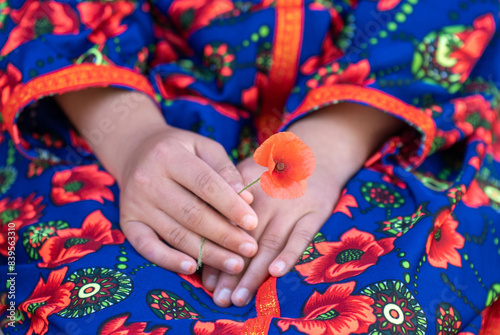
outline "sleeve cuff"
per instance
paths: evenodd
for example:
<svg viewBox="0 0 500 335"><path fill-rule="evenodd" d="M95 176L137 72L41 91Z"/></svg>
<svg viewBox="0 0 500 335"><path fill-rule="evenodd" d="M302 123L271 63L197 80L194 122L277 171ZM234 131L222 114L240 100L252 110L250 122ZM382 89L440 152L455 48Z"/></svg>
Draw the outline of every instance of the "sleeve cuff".
<svg viewBox="0 0 500 335"><path fill-rule="evenodd" d="M23 142L20 136L16 122L19 115L26 106L42 98L54 95L92 87L104 87L111 86L134 90L142 92L154 99L155 95L154 91L146 76L123 67L113 66L103 66L92 64L82 64L80 65L73 65L35 78L20 86L7 102L4 107L3 116L6 128L10 134L19 152L27 158L32 159L37 157L37 153L22 145Z"/></svg>
<svg viewBox="0 0 500 335"><path fill-rule="evenodd" d="M429 116L419 109L383 92L376 89L344 84L338 84L336 85L322 86L311 91L297 108L285 116L281 128L283 130L288 127L291 123L313 111L325 106L342 102L352 102L364 104L373 107L390 114L404 121L415 129L417 129L421 136L418 150L412 152L404 159L403 166L410 168L418 166L430 154L436 131L436 126L434 120Z"/></svg>

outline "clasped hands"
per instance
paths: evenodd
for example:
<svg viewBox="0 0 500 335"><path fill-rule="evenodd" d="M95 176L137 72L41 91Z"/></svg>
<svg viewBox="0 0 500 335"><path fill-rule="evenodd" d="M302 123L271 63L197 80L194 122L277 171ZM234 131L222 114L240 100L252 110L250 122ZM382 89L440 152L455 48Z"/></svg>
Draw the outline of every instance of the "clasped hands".
<svg viewBox="0 0 500 335"><path fill-rule="evenodd" d="M333 211L343 186L359 169L370 155L387 137L401 127L402 122L389 115L367 106L349 103L327 106L293 123L288 130L299 136L313 151L316 158L316 168L308 183L305 196L290 200L274 199L265 194L257 184L238 195L243 188L261 175L265 168L256 164L251 157L234 166L221 144L202 136L167 125L154 103L140 93L108 88L85 90L58 96L57 100L80 133L98 127L104 117L117 124L116 131L108 133L100 144L88 140L93 151L107 170L115 177L120 189L120 226L127 239L142 256L159 266L171 271L186 274L194 274L201 243L204 237L202 281L207 290L214 291L214 303L223 307L232 305L243 306L249 303L258 288L268 276L282 276L291 269ZM136 112L125 116L108 112L113 103L126 95L131 96Z"/></svg>

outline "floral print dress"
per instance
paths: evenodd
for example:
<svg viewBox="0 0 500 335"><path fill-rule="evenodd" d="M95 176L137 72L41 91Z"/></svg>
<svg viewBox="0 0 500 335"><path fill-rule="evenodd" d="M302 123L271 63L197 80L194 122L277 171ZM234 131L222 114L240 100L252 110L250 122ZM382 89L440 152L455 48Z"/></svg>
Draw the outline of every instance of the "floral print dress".
<svg viewBox="0 0 500 335"><path fill-rule="evenodd" d="M469 335L498 334L500 317L500 261L500 124L498 112L500 73L499 1L495 0L156 0L146 1L0 0L0 325L4 334L361 334L392 335L456 334ZM118 188L112 176L104 170L50 96L84 88L106 86L142 92L157 102L167 123L205 135L221 143L235 162L251 155L258 143L302 117L326 105L347 101L368 105L406 121L408 128L403 135L390 138L346 185L336 209L291 271L282 278L268 278L248 307L218 308L201 285L199 274L187 276L166 271L143 259L129 244L119 228ZM125 117L134 111L134 99L122 99L109 111ZM99 129L87 130L85 136L96 143L117 125L103 123Z"/></svg>

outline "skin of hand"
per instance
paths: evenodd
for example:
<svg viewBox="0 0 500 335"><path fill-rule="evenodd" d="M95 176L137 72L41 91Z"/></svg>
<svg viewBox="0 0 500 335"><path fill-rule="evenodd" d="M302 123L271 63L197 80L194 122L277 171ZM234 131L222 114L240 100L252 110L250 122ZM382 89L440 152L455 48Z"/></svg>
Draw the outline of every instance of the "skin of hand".
<svg viewBox="0 0 500 335"><path fill-rule="evenodd" d="M288 130L296 134L313 150L316 160L316 168L312 176L308 178L306 194L302 197L290 200L274 199L265 194L258 185L249 188L254 197L252 206L259 218L259 226L249 233L259 242L258 253L251 259L246 259L246 270L237 275L221 272L209 266L204 267L202 277L205 288L214 291L214 301L218 306L226 307L231 305L244 306L248 304L259 287L269 275L280 277L287 273L294 265L333 211L339 198L342 189L349 179L358 171L373 152L391 135L402 128L403 122L387 114L373 108L353 103L343 103L323 108L305 117L291 125ZM259 177L267 168L257 165L251 157L239 163L238 168L247 184Z"/></svg>
<svg viewBox="0 0 500 335"><path fill-rule="evenodd" d="M161 267L178 273L191 274L196 270L196 262L203 235L208 239L203 248L203 262L212 268L235 274L244 269L244 260L241 256L252 257L257 250L256 240L238 226L251 230L257 226L257 215L250 206L252 195L248 192L237 194L243 187L243 179L222 146L215 141L191 132L168 126L154 102L141 93L109 88L100 88L68 93L55 97L73 124L85 138L104 167L115 177L120 188L120 224L123 232L134 248L145 258ZM96 142L92 136L84 136L103 129L103 121L108 126L101 132L102 140Z"/></svg>

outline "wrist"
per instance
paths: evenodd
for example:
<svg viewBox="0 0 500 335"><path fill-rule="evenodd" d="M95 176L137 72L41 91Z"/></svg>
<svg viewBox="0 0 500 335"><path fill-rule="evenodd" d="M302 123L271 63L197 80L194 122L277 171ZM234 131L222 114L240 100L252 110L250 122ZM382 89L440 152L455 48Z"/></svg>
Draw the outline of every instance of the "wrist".
<svg viewBox="0 0 500 335"><path fill-rule="evenodd" d="M119 181L127 164L133 160L134 152L141 142L154 133L165 131L169 128L159 110L151 99L143 93L111 88L93 88L69 93L55 97L72 123L81 135L88 143L93 152L107 170Z"/></svg>
<svg viewBox="0 0 500 335"><path fill-rule="evenodd" d="M342 180L351 176L353 172L357 171L383 142L403 129L404 122L386 113L371 107L352 103L342 103L323 108L297 121L289 127L289 131L293 132L312 148L317 160L317 166L328 166L335 175L333 178Z"/></svg>

